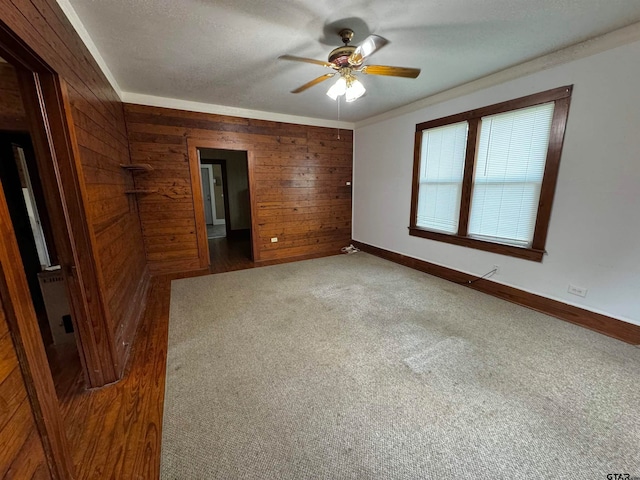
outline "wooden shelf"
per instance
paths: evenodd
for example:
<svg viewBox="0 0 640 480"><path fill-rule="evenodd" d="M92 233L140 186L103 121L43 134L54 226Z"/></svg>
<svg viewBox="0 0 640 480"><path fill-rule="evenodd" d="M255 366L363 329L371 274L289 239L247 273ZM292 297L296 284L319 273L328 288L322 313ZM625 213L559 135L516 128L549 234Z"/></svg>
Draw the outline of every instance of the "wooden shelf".
<svg viewBox="0 0 640 480"><path fill-rule="evenodd" d="M130 190L125 190L125 194L146 194L157 193L159 189L134 189Z"/></svg>
<svg viewBox="0 0 640 480"><path fill-rule="evenodd" d="M126 170L133 171L137 171L141 172L146 171L151 171L155 169L149 164L141 163L139 164L121 164L120 167Z"/></svg>
<svg viewBox="0 0 640 480"><path fill-rule="evenodd" d="M132 174L137 172L140 173L152 171L153 167L149 164L143 163L137 164L121 164L120 167L127 171L131 172ZM159 189L142 189L132 188L134 189L125 190L125 194L148 194L157 193Z"/></svg>

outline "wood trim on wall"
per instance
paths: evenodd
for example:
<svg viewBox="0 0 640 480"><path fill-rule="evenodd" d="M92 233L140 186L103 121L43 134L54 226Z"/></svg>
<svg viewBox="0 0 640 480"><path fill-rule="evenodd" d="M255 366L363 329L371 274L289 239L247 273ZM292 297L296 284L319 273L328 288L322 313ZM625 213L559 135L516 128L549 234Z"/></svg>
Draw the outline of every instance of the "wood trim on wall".
<svg viewBox="0 0 640 480"><path fill-rule="evenodd" d="M545 245L549 224L568 114L573 85L569 85L514 99L504 102L421 123L416 125L411 205L411 216L409 226L409 235L487 251L533 261L541 262L545 251ZM477 149L479 140L479 129L482 124L482 116L493 115L551 102L555 103L545 162L545 167L536 216L536 221L531 244L527 246L515 246L508 243L500 242L498 238L486 239L469 236L468 229L471 211ZM459 210L459 225L456 233L447 234L418 225L417 218L420 184L420 164L423 160L421 151L424 130L467 121L468 132L464 162L464 170Z"/></svg>
<svg viewBox="0 0 640 480"><path fill-rule="evenodd" d="M131 301L123 323L127 327L121 338L123 338L121 345L116 345L116 349L120 349L121 353L119 356L123 370L128 362L132 345L135 340L137 331L147 306L149 300L149 296L151 281L151 275L148 266L145 266L141 279L133 296ZM119 373L122 376L124 372Z"/></svg>
<svg viewBox="0 0 640 480"><path fill-rule="evenodd" d="M320 252L307 254L290 257L286 257L285 259L272 259L262 260L255 262L256 266L267 266L280 264L284 263L301 261L305 260L321 258L339 255L343 255L343 252L322 251L324 252Z"/></svg>
<svg viewBox="0 0 640 480"><path fill-rule="evenodd" d="M416 131L414 135L414 153L412 173L412 187L410 211L409 225L413 225L417 216L418 199L420 182L419 183L420 171L420 161L422 149L422 132Z"/></svg>
<svg viewBox="0 0 640 480"><path fill-rule="evenodd" d="M103 301L94 258L95 245L89 231L82 193L82 178L77 171L79 159L73 147L72 133L67 123L68 107L61 89L64 85L52 74L34 74L29 72L19 71L21 82L21 92L28 112L47 112L42 116L29 115L33 141L44 190L48 200L47 206L56 229L54 233L70 295L74 327L87 382L90 387L97 387L116 381L119 377L116 366L113 340L104 311Z"/></svg>
<svg viewBox="0 0 640 480"><path fill-rule="evenodd" d="M0 130L16 132L28 132L28 125L22 102L18 90L18 82L15 69L11 64L5 63L0 63L0 97L2 97L0 103Z"/></svg>
<svg viewBox="0 0 640 480"><path fill-rule="evenodd" d="M146 261L145 248L138 213L139 199L125 193L133 189L134 179L119 166L130 163L131 159L124 115L124 106L60 7L55 1L41 0L23 1L0 0L0 37L1 55L18 69L37 74L35 80L42 88L33 99L34 108L53 106L51 112L45 112L45 121L37 120L43 129L39 135L47 160L54 159L53 167L41 175L59 186L64 210L61 224L67 224L73 249L63 262L72 288L82 293L78 302L71 299L74 319L77 307L83 314L84 333L78 334L88 343L80 346L89 386L94 387L117 381L124 369L127 347L132 339L124 337L125 332L135 332L135 325L126 324L131 317L130 306L143 278ZM49 78L59 84L53 88L47 88Z"/></svg>
<svg viewBox="0 0 640 480"><path fill-rule="evenodd" d="M535 232L531 248L535 250L544 250L549 226L554 195L556 187L562 150L564 141L566 127L570 104L570 96L559 99L555 102L555 106L553 114L552 127L549 137L548 151L544 171L539 200L538 213L534 230ZM568 93L571 94L572 90L571 88Z"/></svg>
<svg viewBox="0 0 640 480"><path fill-rule="evenodd" d="M471 203L473 186L473 178L475 169L476 157L476 153L479 141L481 118L469 119L468 126L468 137L465 158L469 161L465 161L464 168L460 206L458 230L457 236L466 236L468 231L468 227L470 216Z"/></svg>
<svg viewBox="0 0 640 480"><path fill-rule="evenodd" d="M242 151L247 151L247 161L251 225L252 250L255 262L260 260L257 242L256 206L254 190L255 186L254 173L255 164L252 145L225 141L224 138L217 140L189 137L187 140L189 163L193 193L196 227L200 256L200 265L203 269L208 266L210 261L209 257L208 242L199 165L197 149L202 148ZM229 217L226 222L231 222Z"/></svg>
<svg viewBox="0 0 640 480"><path fill-rule="evenodd" d="M419 227L409 227L410 235L428 239L440 241L452 244L481 250L499 254L505 254L514 257L532 261L541 262L545 253L545 250L535 250L532 248L527 248L491 242L470 237L464 237L427 230Z"/></svg>
<svg viewBox="0 0 640 480"><path fill-rule="evenodd" d="M0 187L0 298L6 315L31 405L31 409L38 428L51 473L53 478L63 480L73 478L74 467L71 457L54 385L32 302L19 251L3 191Z"/></svg>
<svg viewBox="0 0 640 480"><path fill-rule="evenodd" d="M198 145L192 142L191 139L187 139L190 175L193 203L198 250L199 264L200 268L207 268L210 264L210 257L208 245L208 238L203 200L204 196L202 190L200 164L198 152Z"/></svg>
<svg viewBox="0 0 640 480"><path fill-rule="evenodd" d="M258 235L257 200L255 192L257 183L255 177L255 158L253 150L248 148L247 153L248 186L250 205L251 227L251 259L255 262L261 260L261 252L258 243Z"/></svg>
<svg viewBox="0 0 640 480"><path fill-rule="evenodd" d="M558 301L485 279L478 280L471 284L466 283L472 280L476 280L475 276L442 266L353 240L353 244L363 251L385 259L468 287L479 291L532 309L540 312L581 326L634 345L640 345L640 326Z"/></svg>
<svg viewBox="0 0 640 480"><path fill-rule="evenodd" d="M251 207L252 242L254 261L282 259L323 252L338 253L351 239L352 193L353 131L344 131L338 140L335 131L324 128L278 123L129 104L124 107L133 162L149 163L155 170L136 178L137 186L155 192L137 196L148 263L152 274L182 272L201 269L195 218L187 139L211 140L214 148L247 151L249 192L243 192L243 203ZM277 236L278 242L270 241Z"/></svg>
<svg viewBox="0 0 640 480"><path fill-rule="evenodd" d="M428 129L468 120L471 118L477 118L488 115L493 115L531 106L542 104L565 98L570 98L572 91L572 86L563 86L549 90L513 99L495 104L474 109L460 113L420 123L416 125L416 131L420 131Z"/></svg>

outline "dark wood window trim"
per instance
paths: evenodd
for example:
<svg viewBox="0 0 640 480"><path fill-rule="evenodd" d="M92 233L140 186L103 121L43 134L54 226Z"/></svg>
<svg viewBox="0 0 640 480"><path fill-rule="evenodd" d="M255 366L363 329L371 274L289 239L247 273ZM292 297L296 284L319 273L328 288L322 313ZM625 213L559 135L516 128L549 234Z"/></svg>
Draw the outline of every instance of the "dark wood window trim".
<svg viewBox="0 0 640 480"><path fill-rule="evenodd" d="M569 85L527 96L449 116L421 123L416 125L410 225L409 230L410 235L534 261L541 262L544 254L549 223L557 179L569 108L573 86ZM477 143L479 138L481 118L488 115L492 115L550 102L555 103L545 167L532 242L530 247L521 247L483 240L468 236L468 229ZM422 139L422 131L463 121L468 122L468 131L462 187L458 230L456 234L447 234L426 229L416 225L418 205L418 196Z"/></svg>

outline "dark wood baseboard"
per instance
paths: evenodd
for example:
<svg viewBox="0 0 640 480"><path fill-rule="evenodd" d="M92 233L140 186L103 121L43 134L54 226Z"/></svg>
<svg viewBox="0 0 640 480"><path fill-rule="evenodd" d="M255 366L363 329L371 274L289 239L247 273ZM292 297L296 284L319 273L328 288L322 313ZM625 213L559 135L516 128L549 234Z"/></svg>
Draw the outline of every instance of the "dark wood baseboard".
<svg viewBox="0 0 640 480"><path fill-rule="evenodd" d="M130 354L131 346L135 340L135 336L149 300L149 296L151 281L151 275L148 267L145 267L137 288L131 302L131 306L123 322L124 328L121 334L116 338L116 351L121 353L119 356L117 366L118 381L122 378L127 366ZM126 339L132 339L126 343Z"/></svg>
<svg viewBox="0 0 640 480"><path fill-rule="evenodd" d="M180 271L165 273L167 274L157 275L159 277L165 277L169 279L169 281L208 275L212 273L209 267L202 269L198 269L186 271Z"/></svg>
<svg viewBox="0 0 640 480"><path fill-rule="evenodd" d="M311 259L326 257L335 255L339 255L342 253L333 249L332 250L302 255L297 256L285 257L277 259L262 260L254 262L256 267L268 266L273 265L293 262Z"/></svg>
<svg viewBox="0 0 640 480"><path fill-rule="evenodd" d="M634 345L640 345L640 326L629 323L555 300L491 281L486 278L465 286L532 309L560 319L573 323ZM354 240L353 245L366 252L402 265L463 285L476 277L459 271L393 252Z"/></svg>

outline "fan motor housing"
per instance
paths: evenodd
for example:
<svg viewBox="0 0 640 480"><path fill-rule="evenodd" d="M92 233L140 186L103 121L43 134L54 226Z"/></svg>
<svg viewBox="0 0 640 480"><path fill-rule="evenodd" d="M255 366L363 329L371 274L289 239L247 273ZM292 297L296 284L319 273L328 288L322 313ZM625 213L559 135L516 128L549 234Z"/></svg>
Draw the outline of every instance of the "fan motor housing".
<svg viewBox="0 0 640 480"><path fill-rule="evenodd" d="M349 66L348 59L355 50L357 50L355 46L346 45L336 48L329 53L328 61L340 67Z"/></svg>

